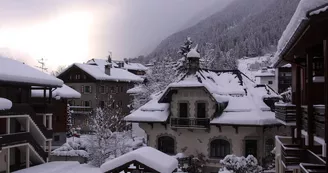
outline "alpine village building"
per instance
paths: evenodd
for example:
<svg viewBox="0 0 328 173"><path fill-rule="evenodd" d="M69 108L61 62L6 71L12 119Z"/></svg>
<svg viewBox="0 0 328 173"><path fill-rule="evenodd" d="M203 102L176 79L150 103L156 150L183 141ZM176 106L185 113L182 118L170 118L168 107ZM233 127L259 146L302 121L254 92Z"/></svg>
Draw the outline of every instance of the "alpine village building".
<svg viewBox="0 0 328 173"><path fill-rule="evenodd" d="M186 156L204 154L206 161L205 172L218 172L220 165L219 161L229 154L234 154L238 156L254 155L261 163L263 159L270 154L274 147L275 134L286 135L290 133L287 128L283 127L275 118L275 114L272 110L274 103L281 98L267 85L258 85L238 70L216 71L199 68L199 64L200 54L193 48L187 55L187 71L179 81L169 84L167 88L158 94L150 101L132 113L125 117L125 121L137 123L146 132L147 136L148 145L168 154L173 155L181 153Z"/></svg>
<svg viewBox="0 0 328 173"><path fill-rule="evenodd" d="M77 128L81 128L81 133L89 133L91 130L88 125L90 115L95 108L100 107L120 107L122 116L128 115L131 109L130 104L131 104L132 96L126 92L127 90L133 88L136 83L141 83L145 80L140 76L134 74L125 69L121 68L111 60L110 56L106 59L90 59L86 64L75 63L68 67L60 74L57 77L63 80L65 84L81 93L81 99L69 99L70 107L72 111L72 115L73 127Z"/></svg>
<svg viewBox="0 0 328 173"><path fill-rule="evenodd" d="M292 67L292 104L280 104L276 105L276 116L282 123L295 129L294 133L289 137L276 136L276 173L290 173L294 172L311 173L328 173L327 159L328 149L328 116L325 111L328 110L328 12L328 2L325 0L319 0L315 1L301 0L295 13L283 34L279 42L276 55L275 67L280 67L289 62Z"/></svg>
<svg viewBox="0 0 328 173"><path fill-rule="evenodd" d="M64 98L71 97L73 93L75 98L80 95L68 87L62 88L63 81L40 71L22 63L8 58L0 57L0 173L7 173L14 171L47 162L50 153L52 148L53 137L53 133L62 133L66 132L66 121L67 111L63 110L67 103ZM60 121L53 121L53 119L60 119ZM56 95L56 101L52 98ZM64 92L58 93L59 90Z"/></svg>

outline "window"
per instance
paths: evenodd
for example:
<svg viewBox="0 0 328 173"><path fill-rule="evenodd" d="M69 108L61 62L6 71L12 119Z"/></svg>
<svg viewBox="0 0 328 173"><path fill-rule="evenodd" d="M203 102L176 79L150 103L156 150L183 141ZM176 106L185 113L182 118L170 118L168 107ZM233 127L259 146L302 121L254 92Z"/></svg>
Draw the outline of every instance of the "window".
<svg viewBox="0 0 328 173"><path fill-rule="evenodd" d="M59 135L55 135L54 137L54 141L59 141L60 140L60 136Z"/></svg>
<svg viewBox="0 0 328 173"><path fill-rule="evenodd" d="M92 86L84 86L84 92L89 93L91 93L92 92L91 87Z"/></svg>
<svg viewBox="0 0 328 173"><path fill-rule="evenodd" d="M111 93L115 93L115 88L113 87L111 87Z"/></svg>
<svg viewBox="0 0 328 173"><path fill-rule="evenodd" d="M175 142L173 138L168 136L161 136L163 137L159 137L157 143L158 141L158 150L159 150L167 154L171 154L171 155L175 154Z"/></svg>
<svg viewBox="0 0 328 173"><path fill-rule="evenodd" d="M103 94L105 93L105 86L100 86L99 88L99 92Z"/></svg>
<svg viewBox="0 0 328 173"><path fill-rule="evenodd" d="M99 105L102 109L103 107L104 109L105 103L104 101L100 101L99 104Z"/></svg>
<svg viewBox="0 0 328 173"><path fill-rule="evenodd" d="M205 118L206 116L206 104L204 103L197 103L197 118Z"/></svg>
<svg viewBox="0 0 328 173"><path fill-rule="evenodd" d="M224 158L225 156L230 154L230 143L228 141L220 139L216 139L216 140L211 141L210 146L210 157L217 158Z"/></svg>
<svg viewBox="0 0 328 173"><path fill-rule="evenodd" d="M268 81L268 84L273 84L273 82L272 81Z"/></svg>
<svg viewBox="0 0 328 173"><path fill-rule="evenodd" d="M83 79L86 79L87 78L86 75L83 75Z"/></svg>
<svg viewBox="0 0 328 173"><path fill-rule="evenodd" d="M80 78L81 80L81 76L78 74L76 74L75 77L75 79L79 80Z"/></svg>
<svg viewBox="0 0 328 173"><path fill-rule="evenodd" d="M188 117L188 104L186 103L180 103L179 106L180 113L179 111L180 117L184 118Z"/></svg>
<svg viewBox="0 0 328 173"><path fill-rule="evenodd" d="M72 80L72 75L69 75L69 80Z"/></svg>
<svg viewBox="0 0 328 173"><path fill-rule="evenodd" d="M123 86L120 87L120 92L123 92Z"/></svg>
<svg viewBox="0 0 328 173"><path fill-rule="evenodd" d="M84 106L86 107L90 107L91 105L90 101L84 101Z"/></svg>

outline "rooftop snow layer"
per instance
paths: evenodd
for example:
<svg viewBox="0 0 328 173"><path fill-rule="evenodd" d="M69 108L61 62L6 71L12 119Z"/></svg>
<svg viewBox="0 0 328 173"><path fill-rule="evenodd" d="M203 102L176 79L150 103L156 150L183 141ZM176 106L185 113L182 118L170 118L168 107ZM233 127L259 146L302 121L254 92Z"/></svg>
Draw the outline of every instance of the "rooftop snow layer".
<svg viewBox="0 0 328 173"><path fill-rule="evenodd" d="M55 89L52 93L52 97L55 98L59 96L60 98L64 98L77 99L81 97L81 94L72 88L64 84L61 88L59 88ZM32 88L32 94L31 92L32 97L43 97L43 90L33 90ZM49 97L49 92L47 89L46 94L46 96Z"/></svg>
<svg viewBox="0 0 328 173"><path fill-rule="evenodd" d="M102 66L85 64L75 63L72 66L68 67L65 71L70 68L74 65L81 69L97 80L104 80L115 81L134 82L142 82L143 80L142 78L129 72L126 70L118 68L111 68L110 71L110 75L105 74L105 68L102 68Z"/></svg>
<svg viewBox="0 0 328 173"><path fill-rule="evenodd" d="M326 12L328 9L328 4L326 4L326 5L321 8L320 8L309 13L310 16L317 15L323 12Z"/></svg>
<svg viewBox="0 0 328 173"><path fill-rule="evenodd" d="M129 70L133 70L146 71L149 69L143 65L139 63L134 63L128 62L130 63L124 63L124 64L123 68Z"/></svg>
<svg viewBox="0 0 328 173"><path fill-rule="evenodd" d="M92 59L90 60L89 60L85 63L88 64L93 65L97 65L102 69L106 68L105 67L105 65L111 64L107 61L109 60L103 59ZM116 65L116 63L112 61L112 63L111 61L112 67L117 68L119 67L117 63Z"/></svg>
<svg viewBox="0 0 328 173"><path fill-rule="evenodd" d="M164 122L168 119L169 113L169 104L167 103L158 103L158 98L155 98L147 103L143 106L129 115L124 118L124 120L132 122Z"/></svg>
<svg viewBox="0 0 328 173"><path fill-rule="evenodd" d="M127 153L123 155L111 160L104 163L100 168L102 172L106 172L112 170L132 161L137 161L161 173L172 173L178 166L178 161L177 159L162 152L151 147L143 147L136 150Z"/></svg>
<svg viewBox="0 0 328 173"><path fill-rule="evenodd" d="M141 86L136 86L132 88L128 90L127 89L127 94L135 94L139 93L144 92L145 89Z"/></svg>
<svg viewBox="0 0 328 173"><path fill-rule="evenodd" d="M34 68L15 60L3 57L0 57L0 81L9 82L27 83L28 84L40 86L48 86L59 87L63 85L63 81L55 77L40 71Z"/></svg>
<svg viewBox="0 0 328 173"><path fill-rule="evenodd" d="M61 173L73 167L76 167L80 165L80 163L76 161L53 161L55 162L50 162L43 164L35 166L25 169L20 170L18 171L13 172L15 173L59 173L59 172Z"/></svg>
<svg viewBox="0 0 328 173"><path fill-rule="evenodd" d="M200 58L200 55L198 51L197 50L197 45L196 47L190 50L187 55L187 58Z"/></svg>
<svg viewBox="0 0 328 173"><path fill-rule="evenodd" d="M258 125L276 124L274 112L265 104L263 99L274 98L281 98L271 88L265 85L257 85L246 76L238 71L218 72L203 70L199 70L196 74L187 76L177 82L172 83L158 96L137 110L126 117L125 120L139 122L162 122L166 121L169 115L169 103L158 103L158 100L166 94L167 94L170 89L179 88L202 87L206 88L216 101L218 103L228 103L222 115L218 115L211 123L219 123L228 124L234 121L237 117L241 120L237 124ZM242 121L246 119L249 119L244 123Z"/></svg>
<svg viewBox="0 0 328 173"><path fill-rule="evenodd" d="M9 100L4 98L0 98L0 110L6 110L11 108L12 106L12 102Z"/></svg>
<svg viewBox="0 0 328 173"><path fill-rule="evenodd" d="M273 63L277 62L280 57L282 52L286 47L291 40L293 36L303 21L304 21L308 20L307 15L308 12L325 4L328 3L328 1L326 0L301 0L295 12L286 28L281 37L278 43L277 50L276 55L275 53L275 58L273 58ZM313 14L317 13L318 12L314 12Z"/></svg>

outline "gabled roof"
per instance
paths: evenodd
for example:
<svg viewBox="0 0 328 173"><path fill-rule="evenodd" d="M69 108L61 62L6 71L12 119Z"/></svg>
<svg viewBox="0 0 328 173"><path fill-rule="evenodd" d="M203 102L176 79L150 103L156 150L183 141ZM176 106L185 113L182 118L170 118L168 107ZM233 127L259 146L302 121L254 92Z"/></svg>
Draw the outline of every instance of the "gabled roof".
<svg viewBox="0 0 328 173"><path fill-rule="evenodd" d="M39 70L25 64L21 62L11 59L3 57L0 57L0 81L4 82L21 83L27 84L30 85L40 86L59 87L63 85L63 81L55 77L40 71Z"/></svg>
<svg viewBox="0 0 328 173"><path fill-rule="evenodd" d="M267 85L257 85L246 76L238 70L226 71L197 70L196 74L191 75L187 75L177 82L172 83L159 95L145 105L126 117L125 120L129 121L150 122L156 119L155 123L159 121L165 122L169 115L169 99L165 99L166 97L170 97L170 91L180 88L180 89L187 88L204 88L218 104L223 103L227 105L222 114L218 115L212 119L211 124L229 124L252 125L258 125L279 124L275 119L275 115L268 106L264 103L264 99L268 99L273 98L277 99L281 97ZM155 110L165 104L167 109ZM153 108L152 110L143 108L144 106ZM163 114L165 111L165 117ZM144 115L148 114L148 116Z"/></svg>
<svg viewBox="0 0 328 173"><path fill-rule="evenodd" d="M301 0L295 12L286 28L278 42L277 51L275 55L275 58L273 58L273 62L276 66L279 64L280 60L285 53L293 43L297 39L300 34L306 27L308 25L309 17L318 14L327 10L328 3L327 0Z"/></svg>
<svg viewBox="0 0 328 173"><path fill-rule="evenodd" d="M128 62L130 63L124 63L124 65L125 66L121 67L127 70L133 70L146 71L149 69L143 65L139 63L134 63Z"/></svg>
<svg viewBox="0 0 328 173"><path fill-rule="evenodd" d="M105 59L93 59L89 60L85 63L88 64L93 65L97 65L101 68L104 68L106 64L107 65L111 63L107 62L109 61ZM112 67L117 68L119 67L118 64L117 64L113 61L111 62L112 66Z"/></svg>
<svg viewBox="0 0 328 173"><path fill-rule="evenodd" d="M81 97L81 94L75 90L68 86L64 84L62 87L58 88L55 89L52 93L52 97L54 98L58 98L58 97L62 98L77 99ZM32 89L31 93L32 97L43 97L43 90L34 90ZM49 96L49 92L47 89L46 94L47 98Z"/></svg>
<svg viewBox="0 0 328 173"><path fill-rule="evenodd" d="M114 159L113 159L102 164L100 168L102 172L109 172L134 161L136 161L158 172L163 173L172 173L178 166L178 161L177 159L151 147L143 147L127 153Z"/></svg>
<svg viewBox="0 0 328 173"><path fill-rule="evenodd" d="M87 64L75 63L70 66L64 71L61 74L65 73L67 70L74 66L78 67L79 68L97 80L115 81L120 82L142 82L143 80L142 78L126 70L118 68L111 68L110 71L110 75L105 74L105 67L103 66L93 65Z"/></svg>

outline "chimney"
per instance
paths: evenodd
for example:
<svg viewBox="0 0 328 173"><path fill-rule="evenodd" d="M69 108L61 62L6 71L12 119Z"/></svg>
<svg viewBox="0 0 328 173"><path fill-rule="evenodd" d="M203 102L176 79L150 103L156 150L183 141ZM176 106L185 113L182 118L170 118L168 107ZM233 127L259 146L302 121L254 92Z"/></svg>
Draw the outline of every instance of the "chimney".
<svg viewBox="0 0 328 173"><path fill-rule="evenodd" d="M194 74L199 70L200 66L199 59L200 61L200 55L198 51L197 52L198 45L195 45L197 46L193 48L188 52L187 56L188 66L188 73L193 74Z"/></svg>
<svg viewBox="0 0 328 173"><path fill-rule="evenodd" d="M106 64L105 67L105 74L109 75L110 77L111 64Z"/></svg>

